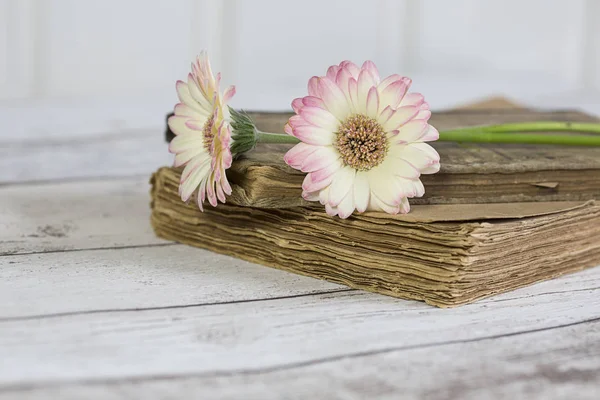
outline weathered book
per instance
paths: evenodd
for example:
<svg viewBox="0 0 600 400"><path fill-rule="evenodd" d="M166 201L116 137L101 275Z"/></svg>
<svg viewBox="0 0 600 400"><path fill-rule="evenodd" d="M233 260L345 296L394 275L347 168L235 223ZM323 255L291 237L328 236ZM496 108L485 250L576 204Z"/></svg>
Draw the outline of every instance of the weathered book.
<svg viewBox="0 0 600 400"><path fill-rule="evenodd" d="M393 216L377 213L354 215L346 220L327 216L318 204L304 202L300 197L303 175L285 165L281 158L289 146L264 146L235 161L228 174L234 192L226 204L200 212L194 202L185 205L177 195L180 169L162 168L152 177L152 225L158 236L274 267L396 297L421 300L436 306L447 307L468 303L480 298L600 264L600 205L592 199L600 198L600 149L517 145L468 145L433 143L441 155L442 170L435 176L423 176L427 197L413 200L410 214ZM520 109L504 110L466 110L437 113L432 123L440 129L493 123L547 120L589 121L594 119L578 112L544 113ZM264 130L279 131L288 114L254 114L255 121Z"/></svg>

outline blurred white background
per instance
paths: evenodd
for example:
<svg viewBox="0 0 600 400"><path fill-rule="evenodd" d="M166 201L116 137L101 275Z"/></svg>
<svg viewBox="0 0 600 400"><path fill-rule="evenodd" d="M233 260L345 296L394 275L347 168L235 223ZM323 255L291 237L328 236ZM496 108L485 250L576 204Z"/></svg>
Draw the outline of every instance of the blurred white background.
<svg viewBox="0 0 600 400"><path fill-rule="evenodd" d="M327 67L346 58L360 63L366 59L374 60L384 74L400 73L414 78L413 89L424 93L434 109L449 107L499 93L532 106L582 109L600 114L600 0L423 0L308 0L298 1L276 0L0 0L0 137L34 138L104 133L118 130L163 128L164 116L176 102L174 82L186 77L191 59L202 49L209 49L215 71L222 71L225 84L236 84L238 92L231 105L248 109L287 110L292 99L305 94L308 77L325 73Z"/></svg>

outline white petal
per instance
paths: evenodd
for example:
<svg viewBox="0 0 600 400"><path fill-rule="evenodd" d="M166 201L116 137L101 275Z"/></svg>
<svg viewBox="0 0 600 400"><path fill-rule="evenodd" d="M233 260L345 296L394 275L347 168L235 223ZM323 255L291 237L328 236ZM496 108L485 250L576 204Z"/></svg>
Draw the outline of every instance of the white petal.
<svg viewBox="0 0 600 400"><path fill-rule="evenodd" d="M337 213L340 218L345 219L351 215L355 208L354 202L353 189L351 188L347 194L337 207Z"/></svg>
<svg viewBox="0 0 600 400"><path fill-rule="evenodd" d="M354 180L356 170L348 166L346 166L338 171L335 175L333 179L332 183L330 187L329 199L328 203L334 207L338 206L343 199L352 187Z"/></svg>
<svg viewBox="0 0 600 400"><path fill-rule="evenodd" d="M370 194L370 190L367 173L363 171L358 171L355 178L354 183L354 201L357 211L363 212L368 208Z"/></svg>

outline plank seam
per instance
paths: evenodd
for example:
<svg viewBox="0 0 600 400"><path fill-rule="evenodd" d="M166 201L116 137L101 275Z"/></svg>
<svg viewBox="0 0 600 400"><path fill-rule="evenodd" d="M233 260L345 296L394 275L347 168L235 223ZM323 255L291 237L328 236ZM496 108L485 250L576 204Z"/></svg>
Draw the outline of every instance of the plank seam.
<svg viewBox="0 0 600 400"><path fill-rule="evenodd" d="M141 244L139 245L114 246L110 247L94 247L90 248L68 249L49 250L43 251L37 251L22 253L12 253L10 252L0 253L0 257L14 257L31 255L44 254L63 253L80 252L89 251L112 250L122 250L126 249L147 248L158 247L179 246L183 246L183 244L175 242L169 242L167 243Z"/></svg>
<svg viewBox="0 0 600 400"><path fill-rule="evenodd" d="M326 294L334 294L348 292L356 292L364 294L373 294L362 290L349 288L347 289L336 289L291 295L283 296L277 296L266 298L234 300L221 302L198 303L178 305L147 307L140 307L117 309L102 309L43 314L13 317L0 317L0 323L7 322L37 320L75 316L105 313L136 312L176 309L181 309L210 306L227 305L289 299L314 296ZM592 292L600 289L600 287L592 287L594 288L577 289L561 291L544 292L527 296L515 297L504 299L493 299L481 300L476 304L491 304L495 303L529 298L533 298L547 295L588 291ZM421 308L407 309L401 311L410 311L421 310Z"/></svg>
<svg viewBox="0 0 600 400"><path fill-rule="evenodd" d="M50 318L55 318L103 313L137 312L142 311L152 311L161 310L180 309L221 305L227 305L260 302L274 300L281 300L329 294L333 293L352 292L359 292L359 289L335 289L290 295L270 297L270 298L247 299L218 302L201 303L177 305L133 308L113 309L104 309L64 312L60 313L35 315L19 317L8 317L0 318L0 323L5 322L36 320Z"/></svg>
<svg viewBox="0 0 600 400"><path fill-rule="evenodd" d="M325 357L268 367L261 368L206 372L202 373L149 375L141 377L131 377L96 379L85 379L57 382L45 382L21 384L12 384L0 386L0 392L25 392L42 388L75 385L88 385L92 386L121 384L126 383L140 383L154 381L174 381L184 379L229 377L239 375L248 376L272 373L330 363L348 359L352 359L390 353L461 344L479 342L489 340L494 340L566 328L589 323L600 323L600 317L590 318L590 319L547 327L515 332L485 336L462 340L453 340L406 346L401 346Z"/></svg>

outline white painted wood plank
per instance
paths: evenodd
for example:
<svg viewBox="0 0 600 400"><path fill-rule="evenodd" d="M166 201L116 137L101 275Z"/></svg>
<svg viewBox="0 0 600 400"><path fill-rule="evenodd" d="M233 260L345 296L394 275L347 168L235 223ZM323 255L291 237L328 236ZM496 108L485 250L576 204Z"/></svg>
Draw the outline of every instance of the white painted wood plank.
<svg viewBox="0 0 600 400"><path fill-rule="evenodd" d="M151 247L89 251L66 252L0 257L0 322L4 319L112 310L176 307L210 303L219 303L301 295L349 289L347 287L249 263L238 259L183 245L169 245Z"/></svg>
<svg viewBox="0 0 600 400"><path fill-rule="evenodd" d="M600 341L594 340L600 333L600 322L595 322L561 328L493 339L429 347L411 348L274 369L257 372L241 372L223 376L180 376L148 377L135 380L124 377L113 381L46 385L0 390L0 399L15 399L32 400L46 398L77 399L119 399L142 398L180 399L185 398L238 399L242 396L247 399L336 399L355 400L368 398L387 399L418 399L443 400L451 398L466 400L527 398L595 400L599 397L597 383L600 378Z"/></svg>
<svg viewBox="0 0 600 400"><path fill-rule="evenodd" d="M0 387L50 382L57 383L81 380L136 379L151 376L173 376L184 374L228 375L242 371L256 373L298 364L318 363L345 357L418 347L430 347L458 341L473 341L582 322L600 317L600 297L597 289L562 293L550 292L532 299L518 299L478 303L455 309L436 309L425 305L358 291L256 302L125 312L111 312L0 322ZM597 336L579 337L582 345Z"/></svg>
<svg viewBox="0 0 600 400"><path fill-rule="evenodd" d="M74 250L97 248L114 248L167 243L154 235L149 222L150 214L149 177L94 181L67 182L37 185L21 185L0 187L0 255L38 252Z"/></svg>
<svg viewBox="0 0 600 400"><path fill-rule="evenodd" d="M162 132L158 131L143 132L119 132L112 135L106 135L77 139L38 142L33 140L27 141L0 142L0 183L60 179L85 178L112 176L150 175L153 171L162 166L171 165L174 159L168 151Z"/></svg>

